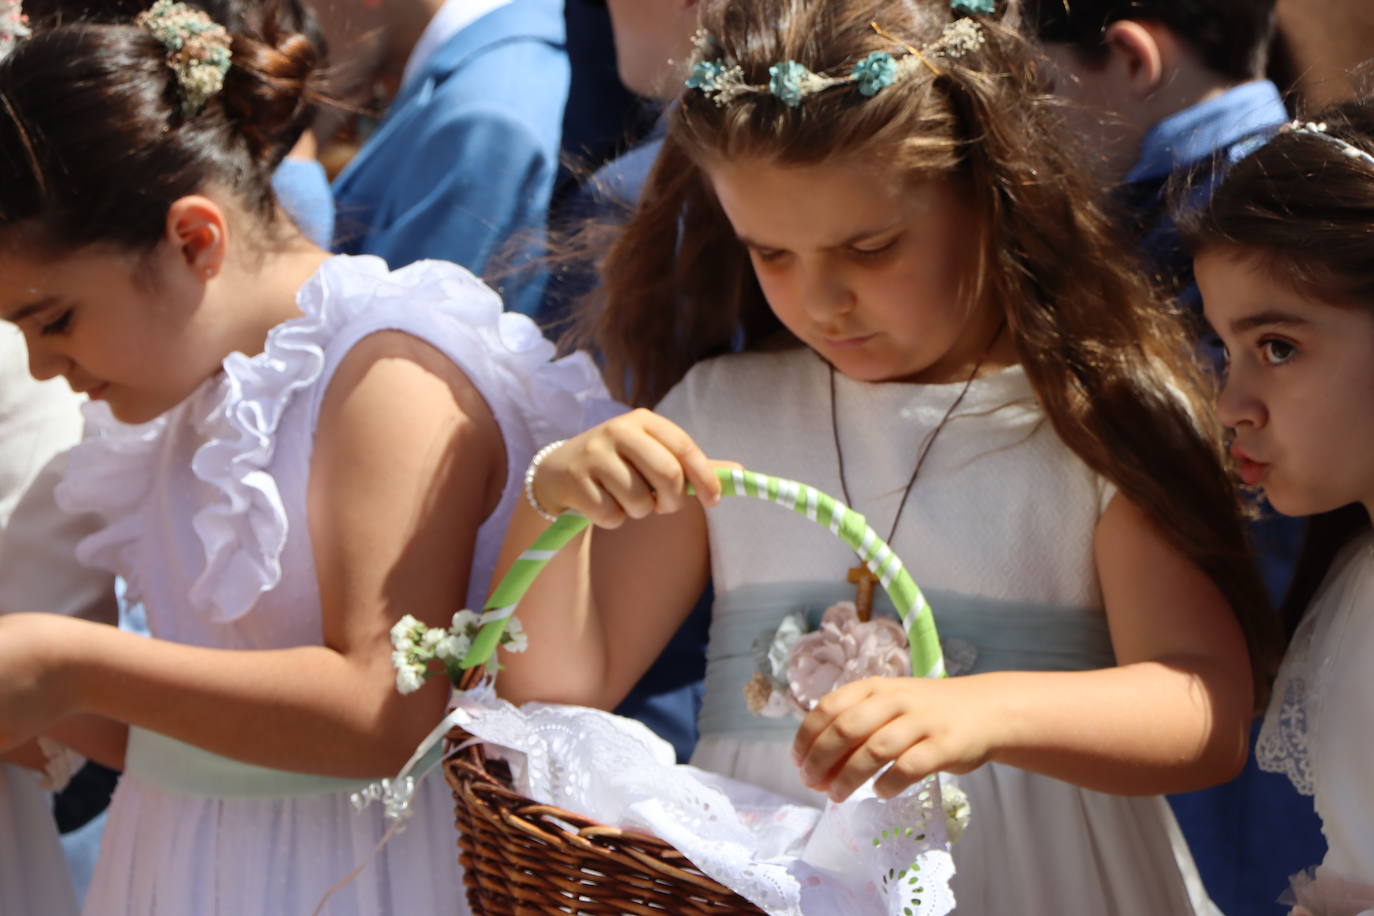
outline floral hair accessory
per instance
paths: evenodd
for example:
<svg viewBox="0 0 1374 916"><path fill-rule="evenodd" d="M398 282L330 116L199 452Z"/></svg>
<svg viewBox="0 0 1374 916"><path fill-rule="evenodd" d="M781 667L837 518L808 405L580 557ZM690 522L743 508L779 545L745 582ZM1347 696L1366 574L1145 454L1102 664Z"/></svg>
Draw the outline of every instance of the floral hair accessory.
<svg viewBox="0 0 1374 916"><path fill-rule="evenodd" d="M1296 133L1312 136L1333 147L1349 158L1360 160L1374 167L1374 155L1352 144L1345 140L1327 133L1328 125L1324 122L1306 122L1295 120L1279 128L1279 133Z"/></svg>
<svg viewBox="0 0 1374 916"><path fill-rule="evenodd" d="M964 16L945 26L939 38L922 48L917 48L903 42L886 32L876 23L871 24L875 32L898 45L902 53L872 52L842 75L817 74L795 60L782 61L769 67L770 80L765 86L746 83L742 69L735 61L711 56L717 53L715 41L703 31L696 35L697 59L685 84L688 89L700 91L721 107L742 96L754 94L769 94L790 108L798 108L806 97L836 87L855 85L864 98L871 98L924 66L938 76L942 71L928 58L937 55L950 59L962 58L981 48L986 42L985 34L977 21Z"/></svg>
<svg viewBox="0 0 1374 916"><path fill-rule="evenodd" d="M995 10L994 0L951 0L951 11L965 15L992 15Z"/></svg>
<svg viewBox="0 0 1374 916"><path fill-rule="evenodd" d="M898 72L896 62L892 55L884 52L872 52L866 58L855 65L853 75L861 94L870 98L895 82Z"/></svg>
<svg viewBox="0 0 1374 916"><path fill-rule="evenodd" d="M0 0L0 60L10 54L20 41L28 37L31 33L28 27L28 17L23 13L20 0Z"/></svg>
<svg viewBox="0 0 1374 916"><path fill-rule="evenodd" d="M185 115L195 115L209 99L221 91L231 60L231 37L226 29L213 21L207 13L173 0L158 0L153 6L137 16L136 23L145 28L166 48L168 65L175 73L182 98L182 108Z"/></svg>

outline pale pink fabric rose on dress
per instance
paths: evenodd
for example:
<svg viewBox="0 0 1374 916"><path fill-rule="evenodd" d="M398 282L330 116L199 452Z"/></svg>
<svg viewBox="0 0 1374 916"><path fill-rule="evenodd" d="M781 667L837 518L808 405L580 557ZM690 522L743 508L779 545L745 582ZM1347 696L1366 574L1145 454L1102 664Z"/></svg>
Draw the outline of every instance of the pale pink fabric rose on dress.
<svg viewBox="0 0 1374 916"><path fill-rule="evenodd" d="M911 672L908 640L900 624L890 617L877 617L866 622L860 621L853 602L841 602L828 608L822 618L820 628L803 636L792 649L788 667L788 680L792 697L805 709L812 709L820 699L840 686L870 677L888 677L909 676Z"/></svg>

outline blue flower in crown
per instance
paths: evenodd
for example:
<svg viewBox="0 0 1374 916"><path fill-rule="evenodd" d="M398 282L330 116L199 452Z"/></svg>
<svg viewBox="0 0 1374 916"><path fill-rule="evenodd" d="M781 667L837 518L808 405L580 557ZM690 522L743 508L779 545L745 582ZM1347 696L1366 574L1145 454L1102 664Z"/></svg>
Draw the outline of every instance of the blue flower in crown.
<svg viewBox="0 0 1374 916"><path fill-rule="evenodd" d="M995 11L995 0L951 0L951 8L953 12L968 15L992 15Z"/></svg>
<svg viewBox="0 0 1374 916"><path fill-rule="evenodd" d="M871 98L883 89L893 84L896 80L897 66L893 55L883 52L872 52L853 67L853 77L862 95Z"/></svg>
<svg viewBox="0 0 1374 916"><path fill-rule="evenodd" d="M794 61L789 60L769 67L770 79L769 88L771 93L789 107L797 107L806 93L802 84L812 75L806 67Z"/></svg>
<svg viewBox="0 0 1374 916"><path fill-rule="evenodd" d="M685 84L687 88L696 89L708 92L715 91L720 88L720 82L727 69L722 61L701 61L694 66L690 75Z"/></svg>

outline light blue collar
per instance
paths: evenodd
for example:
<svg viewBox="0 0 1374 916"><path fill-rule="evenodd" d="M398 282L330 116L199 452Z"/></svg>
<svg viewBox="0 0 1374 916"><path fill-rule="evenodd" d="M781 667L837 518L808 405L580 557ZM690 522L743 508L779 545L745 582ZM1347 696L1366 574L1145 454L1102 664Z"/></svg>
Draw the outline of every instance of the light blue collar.
<svg viewBox="0 0 1374 916"><path fill-rule="evenodd" d="M1232 88L1216 97L1182 110L1158 122L1146 135L1142 143L1140 157L1125 178L1126 184L1162 178L1182 167L1198 162L1248 137L1272 131L1289 119L1276 85L1266 80L1256 80Z"/></svg>

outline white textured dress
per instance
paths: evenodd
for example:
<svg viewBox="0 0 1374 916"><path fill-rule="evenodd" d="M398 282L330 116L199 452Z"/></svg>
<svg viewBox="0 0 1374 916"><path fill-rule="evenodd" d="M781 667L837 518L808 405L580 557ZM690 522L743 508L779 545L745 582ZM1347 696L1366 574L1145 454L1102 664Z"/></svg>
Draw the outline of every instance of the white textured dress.
<svg viewBox="0 0 1374 916"><path fill-rule="evenodd" d="M928 454L891 545L928 596L948 655L971 672L1005 669L1076 670L1114 664L1093 555L1094 526L1114 491L1064 446L1039 410L1023 369L1014 367L976 380ZM953 884L961 916L1174 916L1214 912L1164 798L1111 796L996 763L957 779L971 802L971 825L953 850L957 871ZM755 669L754 643L792 609L818 610L854 595L846 574L856 563L853 553L828 532L780 508L751 500L729 500L707 513L716 604L711 630L701 735L692 763L820 806L824 798L803 786L789 752L797 721L752 716L742 691ZM741 461L747 468L808 483L838 497L842 490L830 419L827 366L808 349L721 357L696 366L657 409L684 427L711 457ZM836 375L837 415L852 506L886 535L923 442L961 392L963 382L949 385L867 384Z"/></svg>
<svg viewBox="0 0 1374 916"><path fill-rule="evenodd" d="M82 437L81 398L61 380L38 383L28 373L25 343L17 327L0 326L0 612L39 611L79 615L114 587L110 575L77 564L72 552L75 543L91 529L93 519L72 517L58 510L51 493L60 475L61 455ZM51 800L32 771L0 763L0 916L72 916L78 909L52 812Z"/></svg>
<svg viewBox="0 0 1374 916"><path fill-rule="evenodd" d="M1315 916L1374 916L1374 691L1371 687L1371 660L1374 656L1374 536L1365 534L1352 541L1338 556L1294 636L1279 672L1255 751L1260 768L1287 775L1299 792L1312 796L1329 848L1319 868L1295 877L1290 899Z"/></svg>
<svg viewBox="0 0 1374 916"><path fill-rule="evenodd" d="M480 607L526 464L535 448L614 414L594 366L585 356L549 362L554 350L524 316L502 313L499 298L463 268L428 260L390 274L379 258L328 259L297 295L303 315L273 328L260 355L230 354L220 371L181 404L146 425L117 423L101 403L87 410L101 436L76 448L59 496L68 509L99 511L108 525L79 546L83 560L122 574L156 638L203 646L256 651L322 643L321 609L307 521L307 486L317 414L334 370L357 342L378 330L399 330L431 343L459 366L487 400L505 439L508 472L501 503L479 529L467 601ZM348 797L354 783L251 767L134 729L125 773L115 795L85 913L139 916L309 916L329 887L367 859L388 827L378 804L356 813ZM466 913L458 866L451 794L437 774L420 785L411 822L323 911L330 916Z"/></svg>

